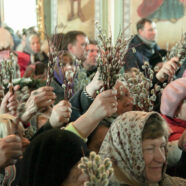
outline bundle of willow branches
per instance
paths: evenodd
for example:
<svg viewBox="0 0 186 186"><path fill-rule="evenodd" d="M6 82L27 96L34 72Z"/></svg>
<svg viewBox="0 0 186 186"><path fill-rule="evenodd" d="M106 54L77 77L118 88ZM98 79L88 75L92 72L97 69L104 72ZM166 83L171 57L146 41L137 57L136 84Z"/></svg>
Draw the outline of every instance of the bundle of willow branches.
<svg viewBox="0 0 186 186"><path fill-rule="evenodd" d="M91 152L89 156L89 158L85 157L82 157L78 166L82 171L84 173L88 176L88 180L85 184L85 186L107 186L109 183L109 178L112 176L113 172L112 163L110 159L108 158L107 158L102 161L101 157L97 154L95 152Z"/></svg>
<svg viewBox="0 0 186 186"><path fill-rule="evenodd" d="M14 93L13 84L13 77L14 69L13 64L14 62L13 53L10 53L10 58L2 61L1 64L1 78L2 76L1 80L2 86L5 80L8 84L8 87L10 92Z"/></svg>
<svg viewBox="0 0 186 186"><path fill-rule="evenodd" d="M154 107L154 104L157 98L157 94L162 90L160 86L152 83L153 77L155 72L151 69L149 63L147 62L146 61L142 67L144 69L145 75L140 70L136 68L132 68L130 72L120 75L120 78L119 78L125 85L128 89L130 93L130 95L133 99L133 103L137 110L140 110L148 112L148 111L152 111Z"/></svg>
<svg viewBox="0 0 186 186"><path fill-rule="evenodd" d="M112 36L108 36L108 38L106 35L102 30L100 26L96 23L97 24L98 34L98 46L100 50L100 54L97 61L98 61L98 69L100 72L100 79L103 80L104 84L103 86L104 90L111 89L114 85L119 76L119 73L121 69L124 65L124 60L123 60L125 55L128 50L128 45L131 39L131 37L126 37L125 30L124 31L119 33L115 44L113 47L112 40Z"/></svg>

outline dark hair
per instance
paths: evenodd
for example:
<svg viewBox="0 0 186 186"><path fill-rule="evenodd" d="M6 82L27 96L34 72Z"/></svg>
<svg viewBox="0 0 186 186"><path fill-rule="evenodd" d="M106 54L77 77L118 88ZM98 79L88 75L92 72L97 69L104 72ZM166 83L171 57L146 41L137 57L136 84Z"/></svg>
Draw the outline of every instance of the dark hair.
<svg viewBox="0 0 186 186"><path fill-rule="evenodd" d="M89 44L96 45L98 45L98 42L95 40L89 39Z"/></svg>
<svg viewBox="0 0 186 186"><path fill-rule="evenodd" d="M136 28L138 32L140 30L138 29L143 29L146 22L151 23L153 22L149 19L144 18L140 20L137 22Z"/></svg>
<svg viewBox="0 0 186 186"><path fill-rule="evenodd" d="M76 42L77 38L77 36L81 35L82 36L86 37L86 34L84 32L80 31L70 31L66 33L64 39L64 50L68 50L68 44L74 44Z"/></svg>
<svg viewBox="0 0 186 186"><path fill-rule="evenodd" d="M147 139L154 139L159 137L164 136L167 138L168 138L168 133L169 133L167 124L164 120L159 114L155 113L151 115L147 120L144 127L142 134L142 140Z"/></svg>
<svg viewBox="0 0 186 186"><path fill-rule="evenodd" d="M86 156L90 155L87 147L83 140L73 133L69 131L65 130L57 129L51 129L40 134L33 139L28 147L24 153L21 166L21 173L20 186L60 186L68 177L71 170L79 161L84 155Z"/></svg>
<svg viewBox="0 0 186 186"><path fill-rule="evenodd" d="M24 71L24 76L23 77L27 78L28 77L32 77L32 79L35 73L35 64L30 64L32 65L27 66L25 72Z"/></svg>

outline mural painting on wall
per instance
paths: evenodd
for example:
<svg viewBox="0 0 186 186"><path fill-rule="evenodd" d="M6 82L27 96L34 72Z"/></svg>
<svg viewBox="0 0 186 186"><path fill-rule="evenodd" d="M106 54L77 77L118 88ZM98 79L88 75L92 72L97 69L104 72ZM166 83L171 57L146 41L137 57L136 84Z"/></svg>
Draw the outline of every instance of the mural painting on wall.
<svg viewBox="0 0 186 186"><path fill-rule="evenodd" d="M156 21L160 21L167 20L173 22L173 23L184 16L184 2L185 0L147 0L143 0L143 1L138 7L137 12L140 18L147 18Z"/></svg>
<svg viewBox="0 0 186 186"><path fill-rule="evenodd" d="M130 7L130 20L131 24L130 29L132 34L136 34L136 23L139 19L143 18L147 18L152 20L156 22L158 34L156 40L157 42L161 48L166 48L166 49L170 48L177 42L181 39L182 35L186 30L186 0L131 0Z"/></svg>
<svg viewBox="0 0 186 186"><path fill-rule="evenodd" d="M89 36L87 37L93 38L94 36L94 0L58 0L58 25L61 25L61 23L65 26L62 31L66 33L67 32L71 30L80 30L84 32Z"/></svg>

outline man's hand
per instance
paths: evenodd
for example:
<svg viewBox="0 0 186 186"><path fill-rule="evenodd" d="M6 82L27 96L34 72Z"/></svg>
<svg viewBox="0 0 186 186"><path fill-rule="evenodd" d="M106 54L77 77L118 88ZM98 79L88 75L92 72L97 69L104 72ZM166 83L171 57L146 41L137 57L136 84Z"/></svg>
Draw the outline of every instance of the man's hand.
<svg viewBox="0 0 186 186"><path fill-rule="evenodd" d="M52 87L44 86L46 87L42 87L34 91L32 91L30 96L27 101L25 105L25 111L21 117L21 119L23 122L27 122L36 112L41 110L52 105L54 103L56 96L54 92L53 94L53 89Z"/></svg>
<svg viewBox="0 0 186 186"><path fill-rule="evenodd" d="M63 126L64 123L68 123L69 120L71 116L72 111L71 109L71 105L68 101L64 100L63 100L53 107L51 115L49 120L52 127L54 128Z"/></svg>
<svg viewBox="0 0 186 186"><path fill-rule="evenodd" d="M0 140L0 168L4 168L5 167L16 163L17 159L21 156L22 156L22 143L20 137L19 137L15 135L10 135L1 139Z"/></svg>
<svg viewBox="0 0 186 186"><path fill-rule="evenodd" d="M167 79L171 79L173 77L176 72L178 68L179 63L178 65L179 59L176 57L172 57L174 58L170 58L172 59L164 63L162 67L156 75L156 77L160 82L164 82Z"/></svg>

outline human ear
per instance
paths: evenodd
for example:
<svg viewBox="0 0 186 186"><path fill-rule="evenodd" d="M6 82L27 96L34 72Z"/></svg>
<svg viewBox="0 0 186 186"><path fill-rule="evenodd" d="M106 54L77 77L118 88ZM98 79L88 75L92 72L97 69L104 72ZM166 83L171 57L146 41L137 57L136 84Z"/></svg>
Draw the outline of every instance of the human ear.
<svg viewBox="0 0 186 186"><path fill-rule="evenodd" d="M71 43L70 44L69 43L67 47L68 51L71 51L73 46Z"/></svg>

